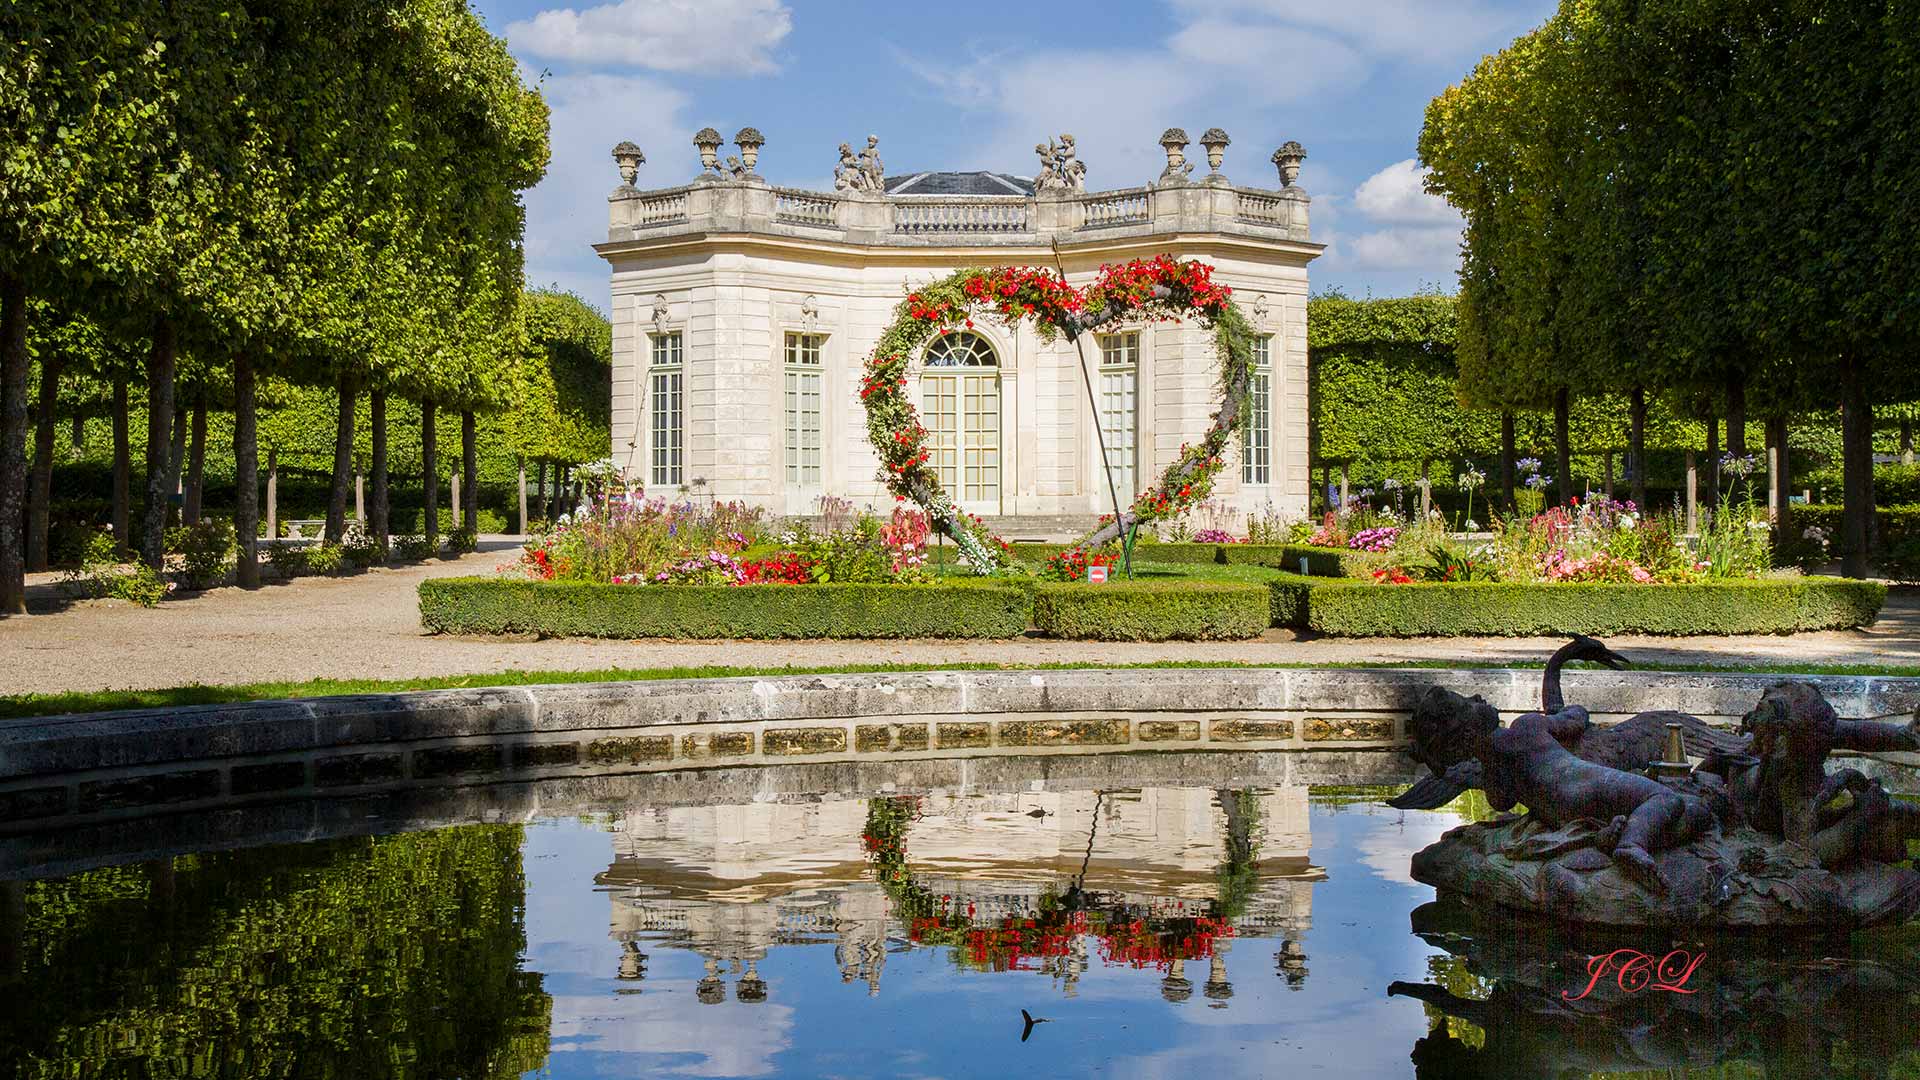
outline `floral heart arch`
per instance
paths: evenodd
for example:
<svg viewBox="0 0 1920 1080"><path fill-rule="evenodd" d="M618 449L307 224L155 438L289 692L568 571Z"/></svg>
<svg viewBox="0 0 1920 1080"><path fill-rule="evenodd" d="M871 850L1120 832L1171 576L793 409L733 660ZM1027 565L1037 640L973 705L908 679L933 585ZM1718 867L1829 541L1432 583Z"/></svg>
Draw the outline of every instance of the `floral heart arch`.
<svg viewBox="0 0 1920 1080"><path fill-rule="evenodd" d="M880 477L897 499L913 501L927 513L931 525L952 539L978 573L993 573L1008 547L977 518L960 510L929 463L928 433L907 393L910 360L936 338L971 326L975 317L995 317L1009 324L1032 318L1043 341L1052 342L1063 334L1070 340L1102 325L1125 320L1172 321L1195 316L1213 330L1222 401L1201 441L1187 444L1154 486L1136 496L1131 506L1080 542L1083 548L1099 547L1139 524L1177 516L1210 493L1231 438L1244 424L1253 359L1254 332L1224 286L1213 283L1209 264L1165 256L1102 267L1095 282L1084 291L1073 288L1055 271L1033 267L967 268L916 289L896 308L894 321L883 332L865 366L861 389L870 440L882 462Z"/></svg>

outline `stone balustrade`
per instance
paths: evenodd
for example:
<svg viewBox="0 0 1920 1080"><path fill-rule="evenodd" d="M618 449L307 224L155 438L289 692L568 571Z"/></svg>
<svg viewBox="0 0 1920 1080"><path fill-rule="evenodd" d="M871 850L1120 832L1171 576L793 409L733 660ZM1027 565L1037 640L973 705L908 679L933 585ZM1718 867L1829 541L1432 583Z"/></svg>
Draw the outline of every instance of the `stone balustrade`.
<svg viewBox="0 0 1920 1080"><path fill-rule="evenodd" d="M774 219L778 222L810 226L839 227L839 205L843 200L836 196L794 189L774 188Z"/></svg>
<svg viewBox="0 0 1920 1080"><path fill-rule="evenodd" d="M919 235L942 234L974 235L984 233L1031 233L1030 200L1015 196L987 196L963 197L919 196L890 199L894 233Z"/></svg>
<svg viewBox="0 0 1920 1080"><path fill-rule="evenodd" d="M1034 195L885 195L867 192L819 192L772 186L760 182L703 180L678 188L644 191L624 186L609 197L608 247L636 241L652 242L684 234L742 233L789 236L866 245L923 246L962 242L972 246L1030 247L1098 238L1195 233L1236 234L1268 241L1311 242L1308 196L1297 188L1257 190L1212 183L1157 185L1097 192L1043 191Z"/></svg>

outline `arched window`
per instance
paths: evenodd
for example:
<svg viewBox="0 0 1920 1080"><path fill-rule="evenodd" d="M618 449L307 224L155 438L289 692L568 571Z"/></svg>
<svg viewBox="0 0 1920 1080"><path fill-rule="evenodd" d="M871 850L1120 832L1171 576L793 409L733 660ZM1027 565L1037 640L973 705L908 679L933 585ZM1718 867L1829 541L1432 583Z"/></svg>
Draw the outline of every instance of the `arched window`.
<svg viewBox="0 0 1920 1080"><path fill-rule="evenodd" d="M991 345L982 337L976 334L961 332L942 335L928 346L923 361L924 367L997 367L997 357Z"/></svg>
<svg viewBox="0 0 1920 1080"><path fill-rule="evenodd" d="M991 345L981 336L965 332L942 335L926 348L920 381L922 421L928 429L932 463L944 487L971 513L999 513L1001 424L998 359Z"/></svg>

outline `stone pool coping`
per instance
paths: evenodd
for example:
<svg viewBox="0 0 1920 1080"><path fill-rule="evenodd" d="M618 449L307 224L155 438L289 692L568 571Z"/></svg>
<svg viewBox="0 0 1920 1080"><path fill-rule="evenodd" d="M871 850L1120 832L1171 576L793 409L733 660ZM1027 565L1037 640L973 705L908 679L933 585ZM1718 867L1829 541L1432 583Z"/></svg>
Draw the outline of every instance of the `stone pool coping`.
<svg viewBox="0 0 1920 1080"><path fill-rule="evenodd" d="M1538 669L1129 669L1117 670L976 671L751 677L439 690L71 715L0 722L0 833L40 830L168 811L352 795L428 785L466 785L787 763L1159 751L1341 751L1396 755L1414 699L1429 684L1482 695L1506 713L1523 712L1538 702ZM1650 709L1678 709L1715 722L1734 722L1770 686L1790 677L1816 683L1843 717L1882 717L1910 713L1920 702L1920 678L1581 670L1564 675L1568 700L1588 705L1602 722Z"/></svg>

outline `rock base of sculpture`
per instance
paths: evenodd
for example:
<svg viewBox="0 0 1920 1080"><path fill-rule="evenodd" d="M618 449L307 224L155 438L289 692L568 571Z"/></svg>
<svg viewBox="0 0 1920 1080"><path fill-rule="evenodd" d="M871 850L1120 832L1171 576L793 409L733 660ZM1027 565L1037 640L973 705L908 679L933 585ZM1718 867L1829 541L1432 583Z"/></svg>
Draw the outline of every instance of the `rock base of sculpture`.
<svg viewBox="0 0 1920 1080"><path fill-rule="evenodd" d="M1906 920L1920 910L1920 872L1870 860L1834 872L1822 868L1809 850L1752 829L1716 830L1683 846L1660 851L1655 858L1666 888L1649 887L1622 871L1608 851L1611 842L1604 823L1582 819L1553 830L1530 816L1514 816L1456 827L1412 858L1413 879L1459 896L1473 905L1541 915L1569 923L1611 927L1663 927L1733 931L1775 928L1850 930Z"/></svg>

